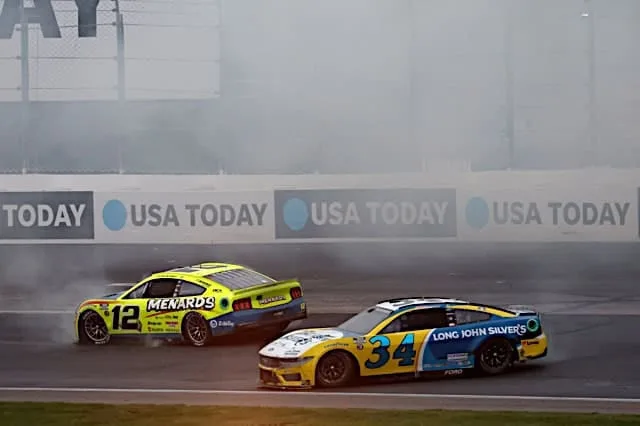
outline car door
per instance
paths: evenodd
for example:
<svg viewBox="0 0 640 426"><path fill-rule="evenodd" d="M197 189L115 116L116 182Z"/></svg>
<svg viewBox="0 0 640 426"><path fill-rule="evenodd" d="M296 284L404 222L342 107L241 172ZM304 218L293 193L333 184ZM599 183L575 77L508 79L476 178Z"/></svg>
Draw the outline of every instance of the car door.
<svg viewBox="0 0 640 426"><path fill-rule="evenodd" d="M446 316L448 324L434 329L429 333L422 349L422 362L420 366L420 371L438 371L473 367L474 363L473 350L477 343L486 337L486 323L492 316L488 313L472 309L456 308L447 311Z"/></svg>
<svg viewBox="0 0 640 426"><path fill-rule="evenodd" d="M180 317L180 312L164 309L165 300L171 300L177 298L180 284L180 280L172 278L157 278L147 282L147 287L141 299L145 314L143 315L142 322L143 332L146 334L155 334L153 335L179 333L179 327L176 331L176 324L178 324Z"/></svg>
<svg viewBox="0 0 640 426"><path fill-rule="evenodd" d="M444 311L437 308L421 308L398 315L385 326L380 332L368 337L365 349L369 352L368 357L361 358L361 375L366 376L393 374L415 373L420 363L420 351L431 328L441 323L435 321L445 316Z"/></svg>
<svg viewBox="0 0 640 426"><path fill-rule="evenodd" d="M145 310L145 303L143 296L147 288L147 283L142 282L131 290L125 297L112 306L109 313L110 321L111 334L118 335L130 335L141 334L143 330L143 321Z"/></svg>

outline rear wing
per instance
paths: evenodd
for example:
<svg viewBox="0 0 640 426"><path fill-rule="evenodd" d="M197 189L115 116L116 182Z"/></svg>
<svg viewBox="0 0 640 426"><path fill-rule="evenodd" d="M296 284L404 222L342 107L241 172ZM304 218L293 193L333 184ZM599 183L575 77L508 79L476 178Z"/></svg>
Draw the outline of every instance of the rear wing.
<svg viewBox="0 0 640 426"><path fill-rule="evenodd" d="M286 279L288 280L283 280L265 284L260 284L240 289L234 290L232 289L233 292L240 295L246 293L253 292L262 289L266 289L270 287L274 287L279 285L294 284L301 285L298 279Z"/></svg>
<svg viewBox="0 0 640 426"><path fill-rule="evenodd" d="M511 312L512 312L518 316L535 316L540 315L536 308L532 306L522 305L508 305L503 308Z"/></svg>

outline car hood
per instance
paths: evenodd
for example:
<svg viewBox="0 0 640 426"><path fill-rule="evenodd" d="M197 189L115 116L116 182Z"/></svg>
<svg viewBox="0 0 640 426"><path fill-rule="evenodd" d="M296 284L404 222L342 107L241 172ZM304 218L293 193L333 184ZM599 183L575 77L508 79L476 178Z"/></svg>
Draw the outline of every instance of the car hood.
<svg viewBox="0 0 640 426"><path fill-rule="evenodd" d="M343 338L353 334L338 329L328 328L322 328L320 329L306 329L293 331L277 339L263 347L259 352L259 355L270 357L297 358L316 345Z"/></svg>

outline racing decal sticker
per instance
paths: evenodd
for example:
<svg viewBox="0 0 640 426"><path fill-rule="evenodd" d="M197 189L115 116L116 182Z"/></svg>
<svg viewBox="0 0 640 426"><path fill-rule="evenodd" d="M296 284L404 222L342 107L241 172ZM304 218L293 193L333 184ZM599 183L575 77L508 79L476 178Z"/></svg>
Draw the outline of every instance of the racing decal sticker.
<svg viewBox="0 0 640 426"><path fill-rule="evenodd" d="M183 298L168 298L150 299L147 303L147 311L150 312L174 311L189 310L198 310L202 309L211 310L215 308L215 297L185 297Z"/></svg>
<svg viewBox="0 0 640 426"><path fill-rule="evenodd" d="M318 344L332 340L344 337L343 333L336 330L302 330L289 333L270 343L259 352L263 353L267 353L271 356L288 356L294 354L299 355Z"/></svg>
<svg viewBox="0 0 640 426"><path fill-rule="evenodd" d="M220 328L229 327L234 327L235 324L231 321L227 320L218 320L214 319L210 321L210 327L216 329L214 328L222 327Z"/></svg>
<svg viewBox="0 0 640 426"><path fill-rule="evenodd" d="M433 333L433 341L440 341L483 336L517 334L515 335L522 336L527 332L528 328L523 324L517 324L519 325L481 327L459 330L445 331Z"/></svg>
<svg viewBox="0 0 640 426"><path fill-rule="evenodd" d="M277 296L273 296L261 299L259 302L260 305L264 305L274 303L280 301L282 301L286 299L286 297L281 295L275 295Z"/></svg>

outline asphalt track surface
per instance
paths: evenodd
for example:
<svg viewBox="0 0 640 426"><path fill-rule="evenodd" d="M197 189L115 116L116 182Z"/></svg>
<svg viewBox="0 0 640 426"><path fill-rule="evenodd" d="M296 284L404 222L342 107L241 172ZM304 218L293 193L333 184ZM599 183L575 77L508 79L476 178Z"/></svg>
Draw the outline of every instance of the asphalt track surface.
<svg viewBox="0 0 640 426"><path fill-rule="evenodd" d="M420 277L405 280L363 277L359 279L305 279L311 315L308 320L293 324L292 328L315 327L336 325L357 310L384 297L422 295L452 296L492 303L533 304L543 312L543 324L550 338L551 349L548 358L521 366L510 374L489 378L430 379L417 381L377 380L364 382L336 393L321 391L322 397L306 392L297 393L273 391L256 393L256 353L263 341L260 336L226 339L209 348L193 348L179 345L121 344L99 347L82 347L71 344L71 316L67 313L40 313L27 311L17 302L4 307L5 311L23 311L0 313L0 400L58 400L132 402L162 402L232 404L404 408L510 409L624 412L640 413L640 370L637 366L640 349L640 291L634 279L613 281L599 280L572 282L562 279L534 280L474 279L452 275L437 281L421 281ZM30 304L32 309L46 308ZM70 299L66 309L73 308Z"/></svg>

